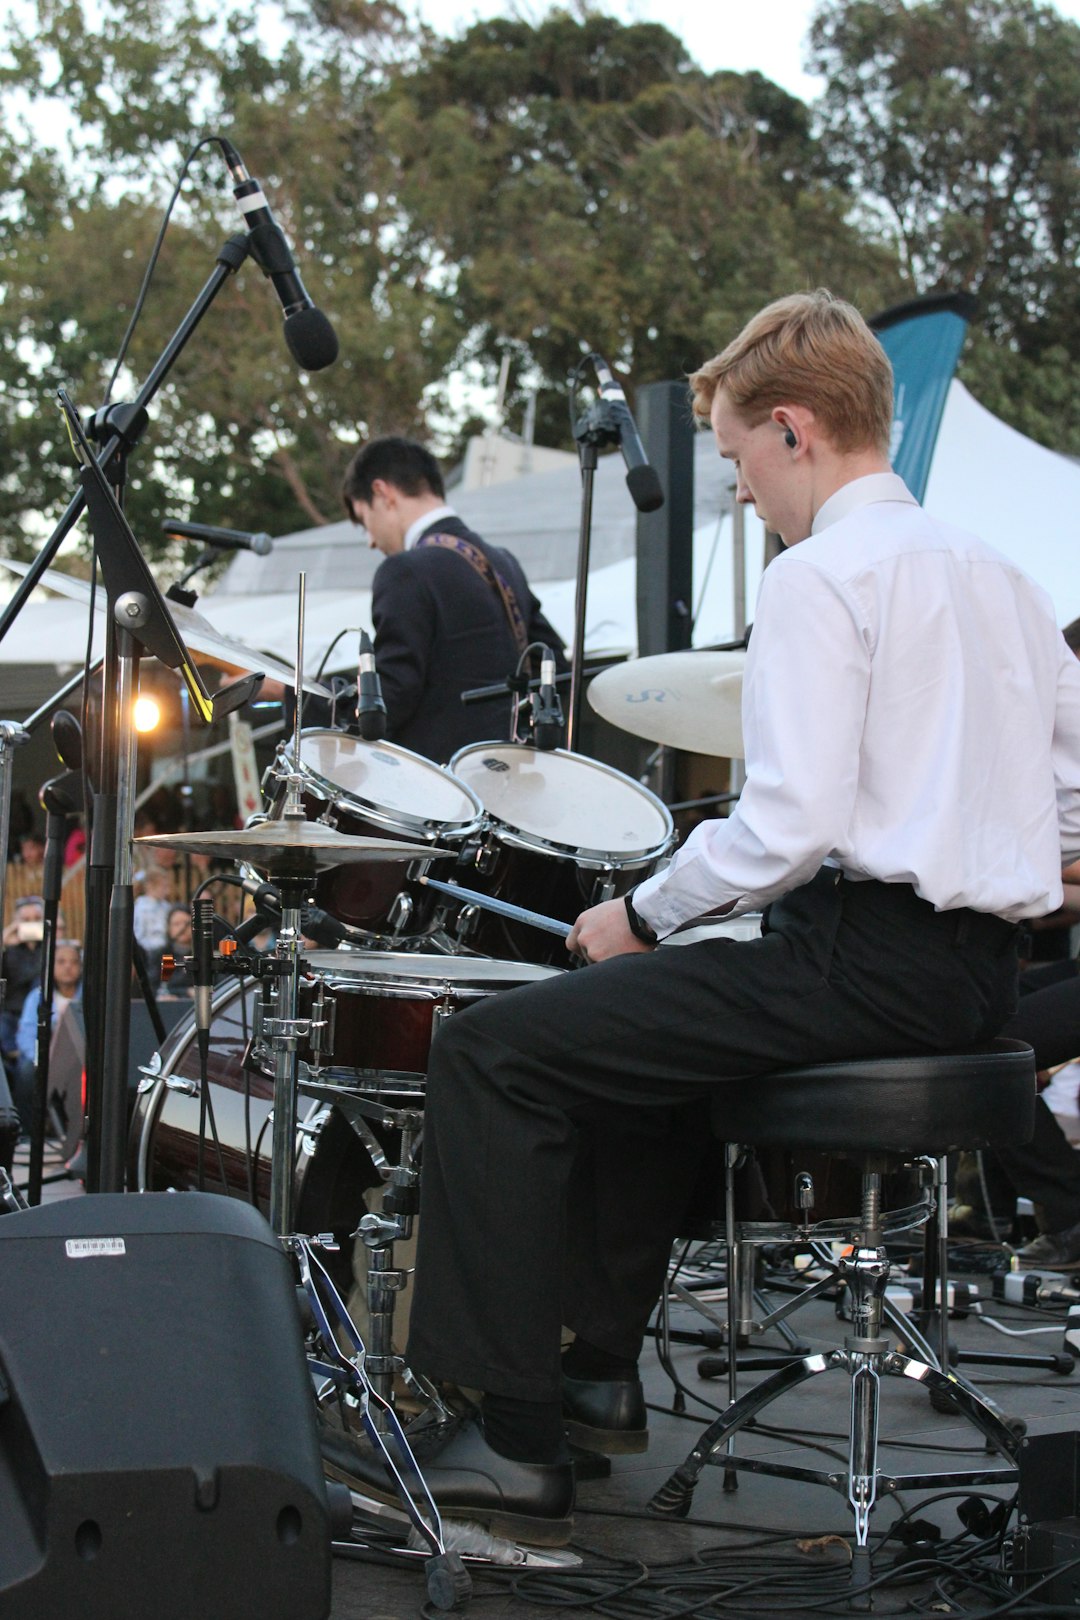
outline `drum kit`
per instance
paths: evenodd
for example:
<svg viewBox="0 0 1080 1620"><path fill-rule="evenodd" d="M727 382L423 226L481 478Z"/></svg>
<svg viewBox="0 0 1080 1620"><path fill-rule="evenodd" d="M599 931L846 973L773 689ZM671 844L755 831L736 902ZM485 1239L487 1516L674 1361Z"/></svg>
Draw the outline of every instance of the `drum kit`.
<svg viewBox="0 0 1080 1620"><path fill-rule="evenodd" d="M285 1244L321 1245L328 1274L365 1327L364 1370L375 1398L374 1423L385 1434L409 1377L395 1332L395 1314L408 1280L394 1248L410 1242L418 1209L427 1055L440 1023L483 997L574 969L564 936L581 910L627 891L664 863L675 843L671 814L658 797L622 773L577 753L500 740L463 747L445 768L393 744L314 728L283 744L262 779L266 812L240 832L159 834L136 842L216 857L280 892L281 919L275 944L262 954L229 938L207 948L200 976L198 927L193 952L197 1016L178 1023L142 1075L129 1142L128 1184L142 1192L203 1187L258 1203ZM595 706L605 713L644 689L649 713L669 717L695 703L685 676L666 658L641 660L594 680ZM311 899L335 924L342 942L336 949L313 948L303 935L305 906ZM712 733L711 752L734 740L729 719ZM231 974L210 997L212 972ZM636 709L634 731L652 723Z"/></svg>

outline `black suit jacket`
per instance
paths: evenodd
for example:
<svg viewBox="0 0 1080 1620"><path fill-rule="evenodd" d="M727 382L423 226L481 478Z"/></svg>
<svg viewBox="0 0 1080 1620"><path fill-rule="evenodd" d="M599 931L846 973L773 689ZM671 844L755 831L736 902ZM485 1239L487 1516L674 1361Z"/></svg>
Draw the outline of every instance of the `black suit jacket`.
<svg viewBox="0 0 1080 1620"><path fill-rule="evenodd" d="M374 576L372 605L376 662L388 715L387 739L444 764L456 750L469 743L508 738L511 707L509 696L467 706L459 702L462 690L500 681L514 672L519 654L501 596L459 552L438 545L396 553L384 559ZM517 559L505 549L487 545L457 517L443 517L423 532L462 536L478 547L512 588L527 628L528 638L550 646L562 671L567 668L562 642L544 616Z"/></svg>

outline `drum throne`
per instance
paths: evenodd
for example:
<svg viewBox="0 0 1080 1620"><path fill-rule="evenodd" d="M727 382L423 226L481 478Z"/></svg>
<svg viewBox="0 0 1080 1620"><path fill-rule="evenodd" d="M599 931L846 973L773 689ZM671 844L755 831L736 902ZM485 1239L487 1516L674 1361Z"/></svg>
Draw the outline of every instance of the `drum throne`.
<svg viewBox="0 0 1080 1620"><path fill-rule="evenodd" d="M879 1489L933 1489L984 1483L1015 1484L1020 1438L981 1392L957 1373L938 1366L931 1351L926 1362L894 1350L881 1330L891 1263L883 1239L893 1225L882 1205L882 1178L890 1170L916 1159L939 1160L955 1148L991 1148L1030 1139L1034 1119L1035 1067L1032 1050L1021 1042L999 1039L979 1049L942 1055L839 1062L776 1072L762 1088L724 1087L713 1107L713 1130L726 1143L729 1405L705 1431L649 1505L653 1513L686 1517L701 1470L710 1463L725 1468L725 1489L735 1489L739 1468L827 1485L847 1497L855 1518L851 1607L870 1608L869 1520ZM734 1170L743 1148L761 1146L840 1154L859 1164L862 1208L849 1224L850 1251L832 1262L832 1274L806 1290L784 1314L843 1279L851 1301L851 1329L840 1347L795 1358L741 1396L737 1394L735 1346L739 1329L739 1258L748 1242L776 1241L775 1226L767 1238L734 1220ZM988 1448L1005 1460L1004 1468L883 1476L877 1458L882 1376L902 1377L927 1387L935 1403L953 1408L984 1435ZM847 1469L812 1470L735 1454L733 1437L772 1401L821 1373L846 1370L850 1378L850 1424ZM921 1220L933 1214L932 1199L925 1200Z"/></svg>

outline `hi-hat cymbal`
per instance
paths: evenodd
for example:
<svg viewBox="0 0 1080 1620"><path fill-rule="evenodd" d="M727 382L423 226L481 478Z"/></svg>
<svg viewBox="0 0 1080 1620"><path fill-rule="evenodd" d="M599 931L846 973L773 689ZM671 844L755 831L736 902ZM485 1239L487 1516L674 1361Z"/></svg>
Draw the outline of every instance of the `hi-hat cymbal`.
<svg viewBox="0 0 1080 1620"><path fill-rule="evenodd" d="M743 758L741 712L742 680L746 651L691 650L640 658L607 669L594 678L588 688L589 703L597 713L621 729L662 745L718 757Z"/></svg>
<svg viewBox="0 0 1080 1620"><path fill-rule="evenodd" d="M133 840L134 845L163 846L181 853L206 855L281 876L295 874L300 876L343 864L376 861L406 861L455 856L453 851L423 844L343 834L323 823L297 818L267 821L242 830L147 835Z"/></svg>

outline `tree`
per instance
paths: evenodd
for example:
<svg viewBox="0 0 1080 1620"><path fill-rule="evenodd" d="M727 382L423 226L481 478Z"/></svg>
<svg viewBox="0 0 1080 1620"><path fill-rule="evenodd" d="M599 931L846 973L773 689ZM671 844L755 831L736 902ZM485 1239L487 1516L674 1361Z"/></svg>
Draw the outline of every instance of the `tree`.
<svg viewBox="0 0 1080 1620"><path fill-rule="evenodd" d="M397 205L411 250L445 266L445 301L465 338L458 359L478 358L494 371L505 347L516 355L518 386L546 386L539 417L548 442L566 442L565 377L586 346L598 348L640 383L680 375L728 340L765 297L825 280L869 308L903 292L894 254L847 224L848 199L823 177L806 107L758 74L705 74L690 61L680 41L658 24L625 26L604 15L554 12L536 25L504 18L477 24L458 40L440 41L393 76L374 101L380 188Z"/></svg>
<svg viewBox="0 0 1080 1620"><path fill-rule="evenodd" d="M1024 0L828 0L816 15L811 32L811 66L828 80L821 107L822 143L834 174L889 223L911 280L919 291L968 288L980 298L981 316L961 363L961 373L982 401L1017 427L1056 448L1080 452L1080 294L1076 271L1080 242L1080 27L1049 7Z"/></svg>
<svg viewBox="0 0 1080 1620"><path fill-rule="evenodd" d="M164 208L186 154L208 130L227 133L264 183L277 218L291 238L312 296L331 316L341 341L341 359L326 372L300 375L282 343L280 305L252 261L226 284L156 398L151 426L133 459L129 507L137 533L151 552L160 544L159 519L193 509L206 520L277 532L338 517L339 476L350 438L391 423L421 429L423 387L448 361L456 345L424 283L384 242L386 220L369 198L365 87L394 46L394 7L339 5L332 50L324 26L290 37L275 53L258 37L251 13L229 13L211 28L193 0L111 0L103 24L91 24L76 0L43 0L30 21L9 20L7 63L0 84L5 97L5 138L0 150L0 399L6 451L0 485L0 513L7 543L29 551L71 495L73 466L51 397L60 381L87 410L100 406ZM168 231L115 398L131 397L211 272L222 241L243 229L223 160L207 147L193 163ZM40 134L49 118L72 129L62 157ZM37 118L17 129L15 102L34 104Z"/></svg>
<svg viewBox="0 0 1080 1620"><path fill-rule="evenodd" d="M288 13L273 45L249 8L204 15L198 0L103 0L92 21L80 0L20 0L32 10L10 19L0 52L0 414L6 450L0 481L4 544L29 552L70 497L73 464L51 398L60 381L87 410L102 403L168 198L187 154L207 134L226 133L260 179L342 344L338 363L309 377L298 373L280 338L281 309L253 263L228 282L157 396L146 438L132 459L129 510L142 543L154 550L164 514L279 532L337 517L340 471L357 437L390 429L428 434L441 413L452 431L465 412L446 380L473 360L492 377L507 347L517 358L517 391L540 385L539 438L567 443L566 376L586 347L597 347L641 382L680 374L724 342L766 296L825 280L869 309L904 293L894 253L848 223L849 197L825 174L806 108L760 75L704 74L667 29L557 11L535 24L497 19L450 41L405 29L391 0L325 0L300 14ZM219 152L206 144L191 162L113 398L129 397L146 376L240 222Z"/></svg>

